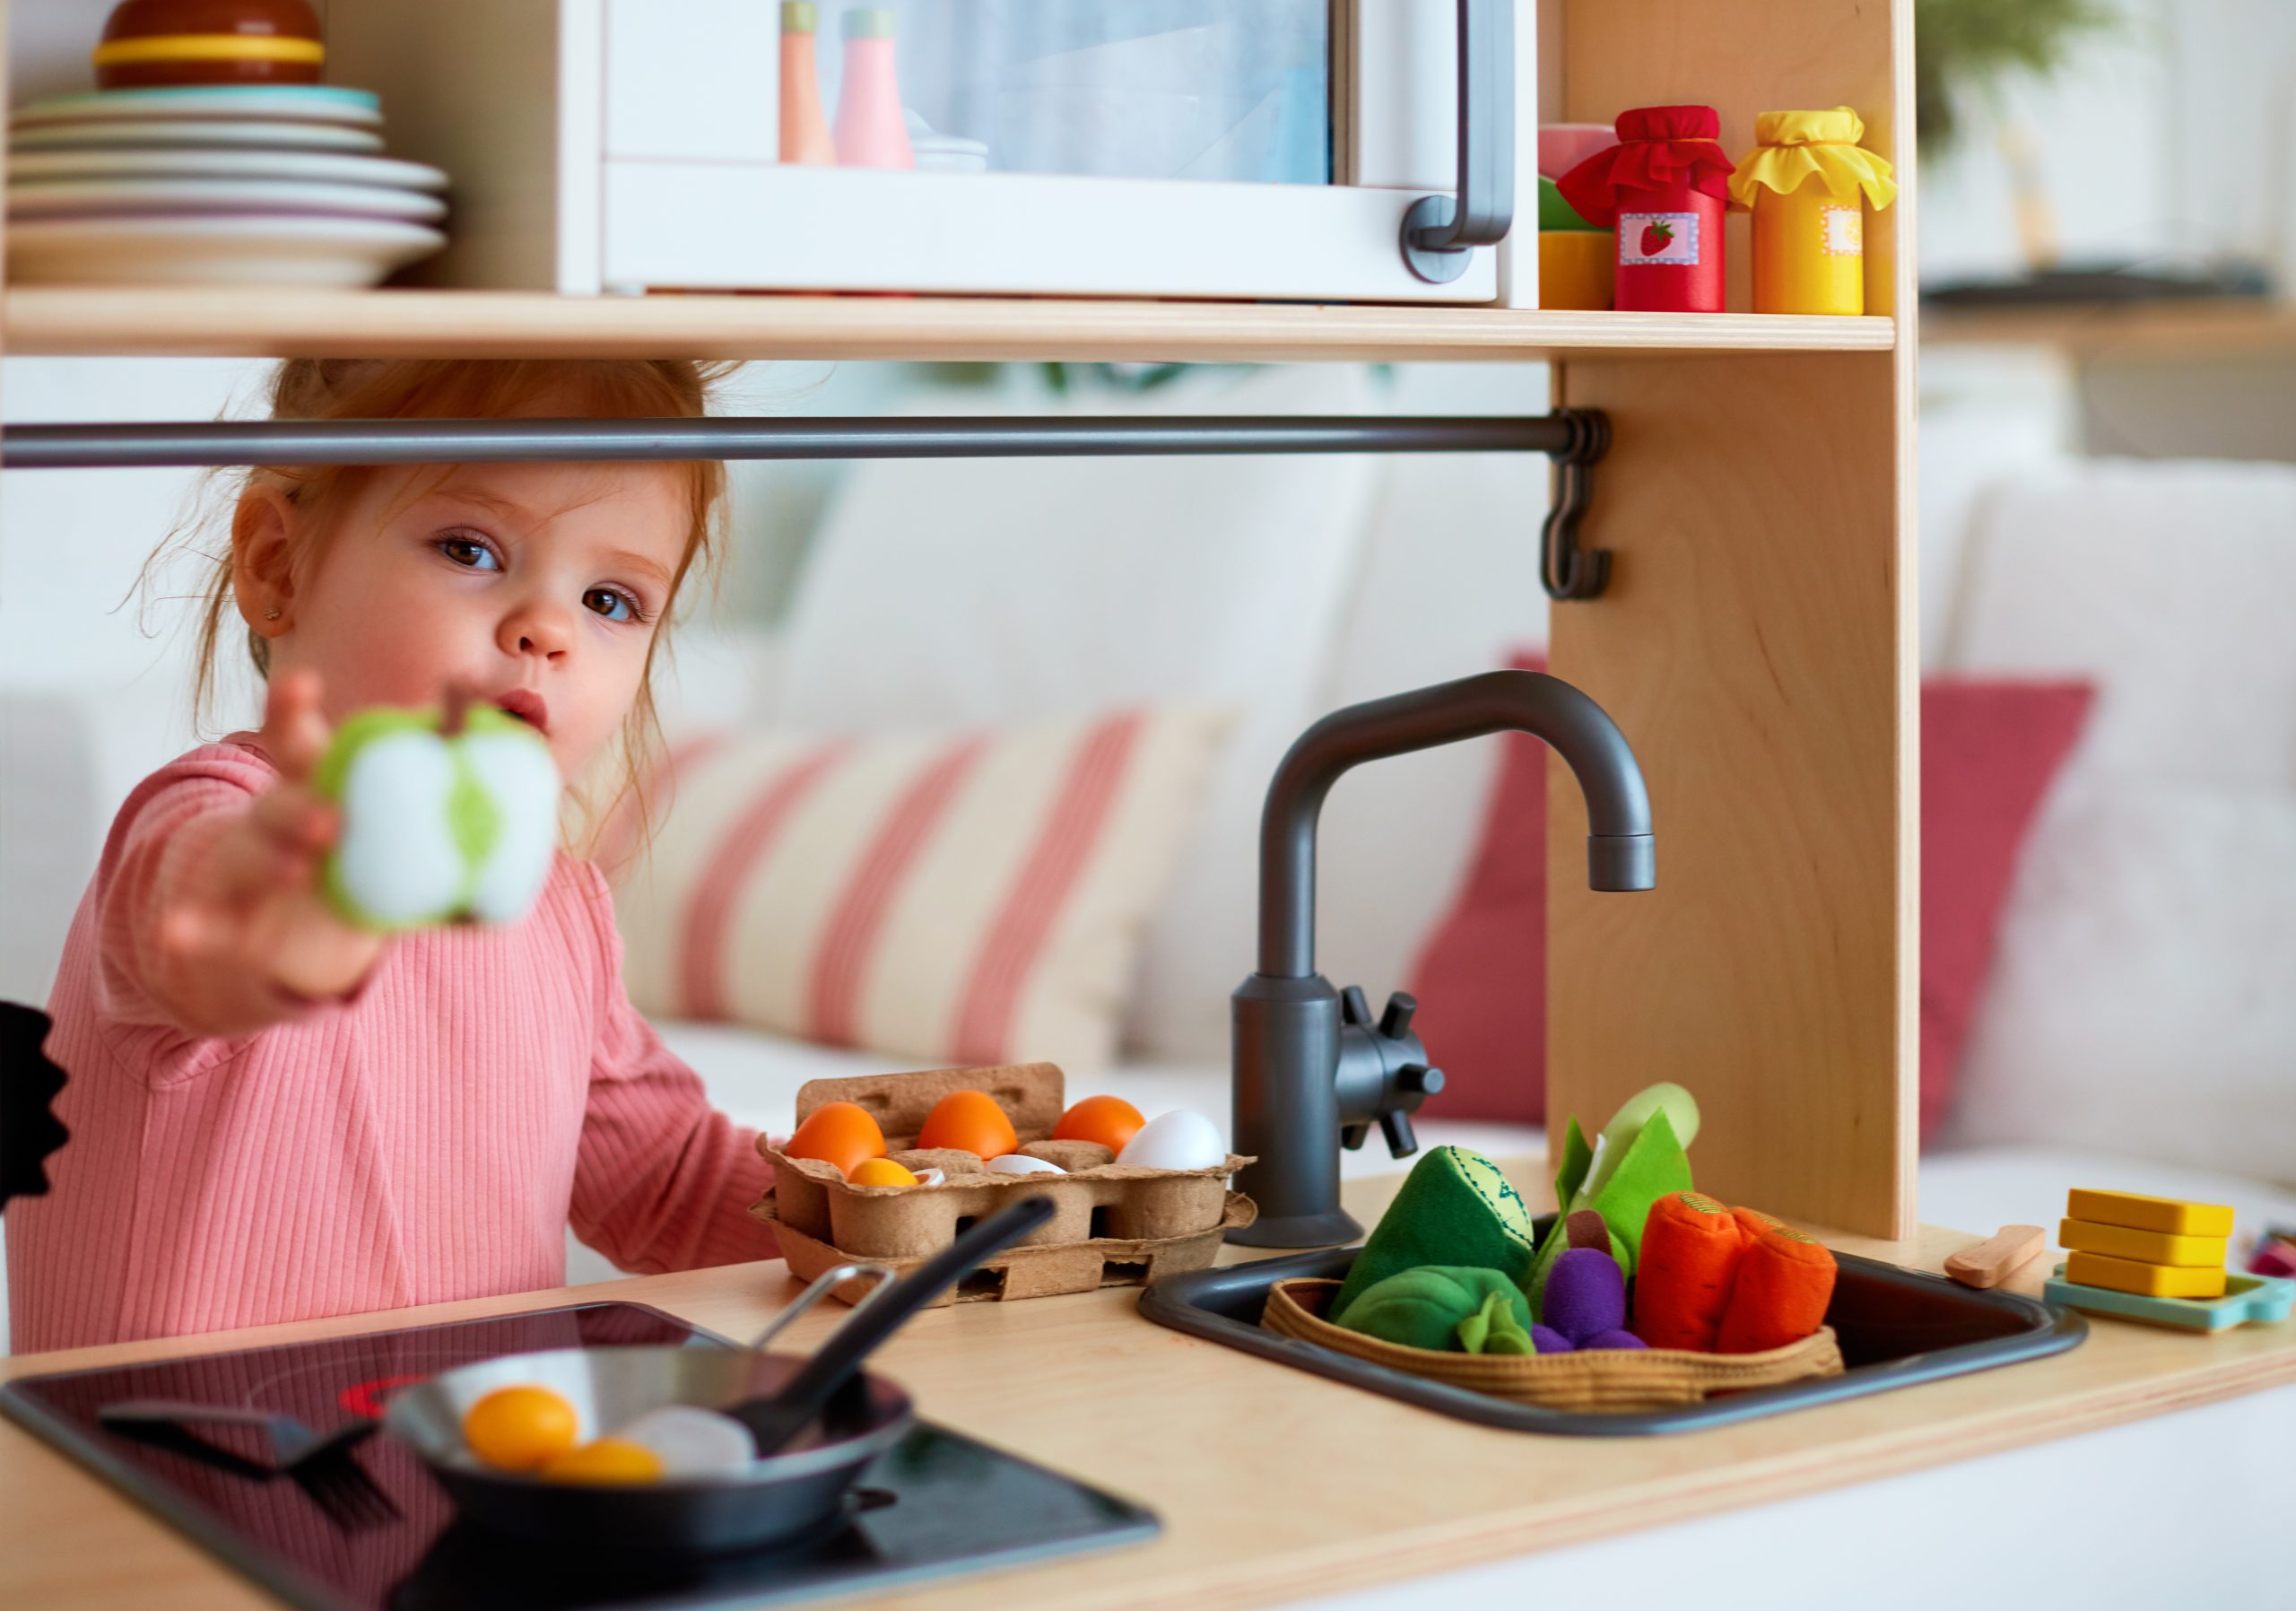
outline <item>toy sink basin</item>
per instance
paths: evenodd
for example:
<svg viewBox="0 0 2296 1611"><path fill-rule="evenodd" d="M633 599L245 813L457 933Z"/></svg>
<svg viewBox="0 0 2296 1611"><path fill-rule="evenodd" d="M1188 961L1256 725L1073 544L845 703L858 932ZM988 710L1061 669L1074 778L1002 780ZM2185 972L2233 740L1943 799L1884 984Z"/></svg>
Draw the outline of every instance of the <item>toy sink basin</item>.
<svg viewBox="0 0 2296 1611"><path fill-rule="evenodd" d="M1839 1253L1837 1285L1825 1319L1836 1331L1847 1367L1839 1375L1804 1380L1690 1405L1628 1412L1563 1411L1517 1404L1408 1374L1262 1329L1258 1319L1274 1284L1298 1277L1343 1278L1361 1250L1344 1247L1166 1276L1144 1289L1138 1308L1145 1318L1172 1328L1474 1423L1510 1430L1570 1435L1643 1435L1718 1426L2054 1354L2076 1347L2088 1332L2081 1315L2020 1294L1968 1289L1944 1277ZM1543 1237L1552 1221L1550 1215L1538 1222Z"/></svg>

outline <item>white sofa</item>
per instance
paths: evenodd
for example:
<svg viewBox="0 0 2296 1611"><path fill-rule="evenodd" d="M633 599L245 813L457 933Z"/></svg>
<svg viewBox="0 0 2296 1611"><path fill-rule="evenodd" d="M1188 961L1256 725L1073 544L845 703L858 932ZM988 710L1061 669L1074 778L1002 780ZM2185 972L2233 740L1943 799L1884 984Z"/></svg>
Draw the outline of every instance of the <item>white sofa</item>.
<svg viewBox="0 0 2296 1611"><path fill-rule="evenodd" d="M2097 717L2045 810L2013 903L1949 1150L1924 1162L1923 1217L1974 1227L2047 1219L2067 1183L2171 1184L2242 1204L2242 1223L2296 1221L2296 1020L2284 971L2296 925L2243 870L2295 867L2295 651L2272 615L2296 506L2296 472L2256 467L2022 464L1925 537L1932 663L1953 670L2082 671L2101 682ZM1338 703L1484 668L1545 634L1535 551L1543 461L1461 457L874 464L846 479L780 631L714 627L690 631L663 696L672 729L753 718L854 728L1021 718L1148 695L1222 701L1241 717L1183 872L1147 942L1124 1067L1076 1073L1074 1090L1120 1089L1145 1107L1193 1106L1226 1120L1225 994L1248 967L1256 807L1276 756L1308 719ZM49 759L0 774L0 876L11 893L0 995L43 1000L55 951L117 803L143 772L188 744L172 669L57 640L46 665L24 646L41 623L1 616L11 658L0 671L0 743ZM1466 745L1363 768L1335 790L1324 818L1318 958L1334 979L1391 988L1459 881L1483 806L1493 748ZM186 483L142 472L133 476L10 476L0 486L0 614L23 608L6 583L57 552L87 554L83 578L42 573L38 606L97 625ZM1345 369L1203 373L1129 405L1187 411L1543 410L1542 370L1428 366L1377 377ZM900 1063L718 1025L663 1023L663 1034L739 1119L786 1130L798 1084ZM159 396L74 364L11 362L12 418L207 413L245 370L210 365ZM1504 1150L1537 1137L1501 1127L1427 1124L1421 1136ZM2154 1124L2169 1049L2174 1048L2179 1124ZM2100 1000L2123 1006L2109 1040L2089 1028ZM1348 1159L1353 1170L1394 1167L1376 1146ZM613 1273L577 1247L576 1279ZM2181 533L2171 555L2156 535L2171 511ZM989 405L1044 407L1024 394Z"/></svg>

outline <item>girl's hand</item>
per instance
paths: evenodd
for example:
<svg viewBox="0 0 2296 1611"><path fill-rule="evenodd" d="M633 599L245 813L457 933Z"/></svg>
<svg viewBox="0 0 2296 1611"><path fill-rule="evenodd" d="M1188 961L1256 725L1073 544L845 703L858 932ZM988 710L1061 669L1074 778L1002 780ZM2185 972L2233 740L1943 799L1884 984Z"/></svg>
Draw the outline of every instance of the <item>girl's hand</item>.
<svg viewBox="0 0 2296 1611"><path fill-rule="evenodd" d="M222 831L171 890L159 918L160 996L185 1028L201 1035L248 1034L352 991L379 958L387 938L353 927L335 915L316 890L319 866L339 832L338 813L312 792L307 780L330 740L317 672L300 667L273 681L267 691L262 746L281 772L281 779Z"/></svg>

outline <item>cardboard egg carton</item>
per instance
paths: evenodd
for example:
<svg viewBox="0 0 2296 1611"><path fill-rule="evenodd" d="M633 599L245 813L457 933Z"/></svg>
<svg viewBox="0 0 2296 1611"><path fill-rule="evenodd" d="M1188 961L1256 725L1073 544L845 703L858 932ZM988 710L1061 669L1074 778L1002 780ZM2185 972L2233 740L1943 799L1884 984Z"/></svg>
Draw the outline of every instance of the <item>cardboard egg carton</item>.
<svg viewBox="0 0 2296 1611"><path fill-rule="evenodd" d="M1118 1166L1109 1149L1091 1143L1050 1139L1065 1105L1063 1073L1052 1064L1039 1063L816 1080L800 1088L796 1106L799 1124L826 1102L851 1102L868 1110L886 1136L888 1155L915 1172L938 1167L945 1178L939 1185L869 1187L848 1184L835 1165L789 1156L759 1140L761 1149L776 1167L776 1185L752 1213L776 1226L792 1272L809 1279L840 1261L883 1263L900 1269L939 1250L971 1223L1022 1197L1045 1197L1056 1205L1052 1220L989 1262L956 1298L1018 1297L1090 1290L1209 1266L1226 1230L1249 1223L1257 1213L1249 1197L1228 1190L1227 1177L1253 1159L1231 1154L1216 1166L1190 1171ZM989 1171L977 1154L952 1149L919 1150L914 1144L926 1119L942 1097L959 1090L982 1090L1012 1120L1023 1154L1059 1164L1065 1174L1005 1175Z"/></svg>

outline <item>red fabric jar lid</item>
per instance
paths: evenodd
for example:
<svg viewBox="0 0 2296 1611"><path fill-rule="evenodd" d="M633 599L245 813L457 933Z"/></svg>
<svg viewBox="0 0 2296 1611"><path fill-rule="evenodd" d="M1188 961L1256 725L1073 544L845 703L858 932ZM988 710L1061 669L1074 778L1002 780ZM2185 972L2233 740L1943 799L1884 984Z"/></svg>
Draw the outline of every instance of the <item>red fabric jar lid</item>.
<svg viewBox="0 0 2296 1611"><path fill-rule="evenodd" d="M1634 109L1621 113L1614 123L1615 131L1621 141L1684 139L1718 140L1719 127L1718 112L1712 107L1699 105L1674 105Z"/></svg>

